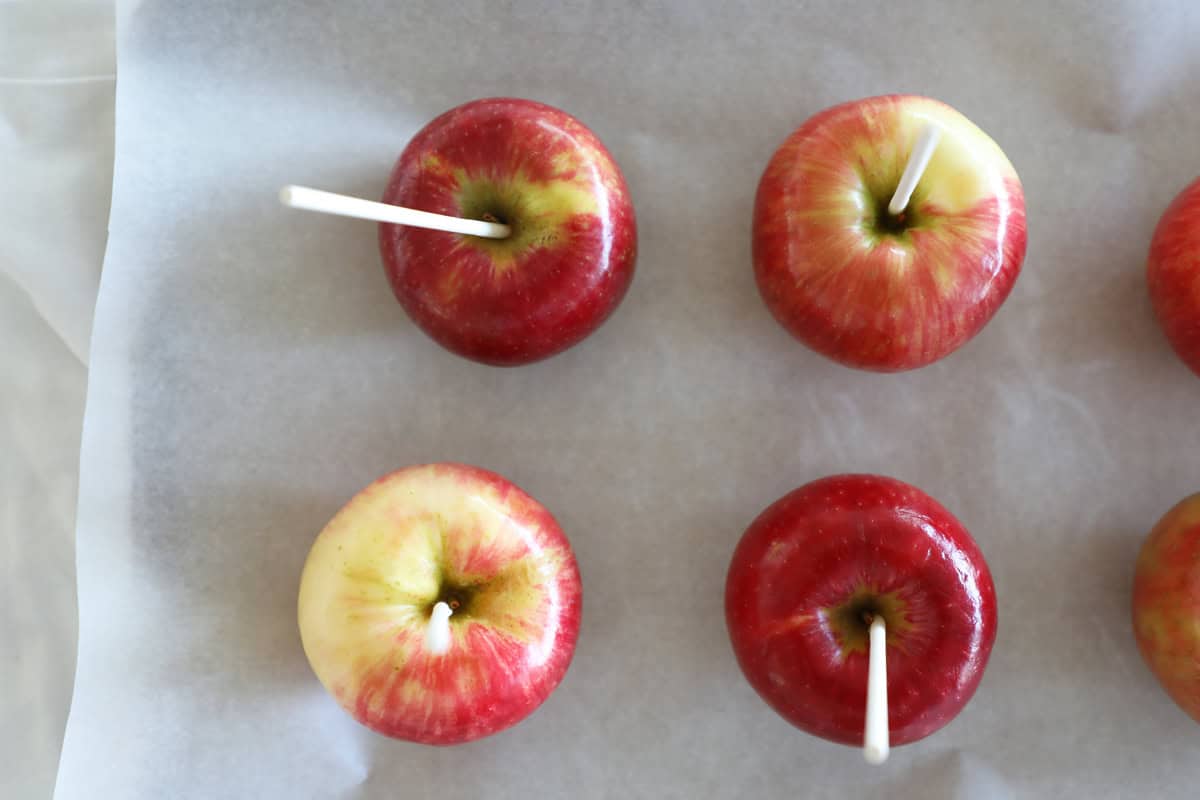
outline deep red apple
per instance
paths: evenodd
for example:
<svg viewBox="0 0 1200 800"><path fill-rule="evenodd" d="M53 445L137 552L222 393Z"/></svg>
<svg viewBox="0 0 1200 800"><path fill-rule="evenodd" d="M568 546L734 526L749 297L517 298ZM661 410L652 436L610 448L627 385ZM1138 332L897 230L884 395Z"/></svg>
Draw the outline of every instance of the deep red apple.
<svg viewBox="0 0 1200 800"><path fill-rule="evenodd" d="M470 102L438 116L414 137L398 159L382 201L441 214L501 222L511 227L511 236L498 240L381 223L378 236L384 265L396 297L419 327L443 346L467 358L494 365L519 365L549 357L584 339L614 311L632 281L636 256L636 219L623 176L606 148L588 128L564 111L523 99L495 98Z"/></svg>
<svg viewBox="0 0 1200 800"><path fill-rule="evenodd" d="M551 514L529 495L499 475L472 466L435 464L406 468L376 481L352 499L320 533L304 565L297 612L304 651L320 682L355 719L383 735L443 746L473 740L507 728L533 712L559 684L572 658L582 613L580 577L569 543Z"/></svg>
<svg viewBox="0 0 1200 800"><path fill-rule="evenodd" d="M1196 721L1200 723L1200 494L1195 494L1181 501L1158 521L1144 543L1137 560L1132 599L1134 633L1137 643L1146 662L1172 699Z"/></svg>
<svg viewBox="0 0 1200 800"><path fill-rule="evenodd" d="M878 371L898 371L924 366L951 353L980 331L1007 297L1019 273L1026 247L1025 205L1020 180L1004 153L988 136L952 107L925 97L891 95L844 103L817 114L795 131L774 154L759 183L753 221L753 258L758 287L771 313L795 337L818 352L846 365ZM887 210L918 136L931 123L941 130L941 138L908 206L897 216Z"/></svg>
<svg viewBox="0 0 1200 800"><path fill-rule="evenodd" d="M868 632L871 620L881 614L886 624L888 717L892 744L904 744L926 737L953 719L973 695L983 674L995 638L997 623L995 591L987 565L971 536L949 512L919 489L894 479L869 475L840 475L819 480L791 492L766 509L749 527L735 550L726 580L726 619L736 658L752 687L785 719L809 733L846 744L863 743L868 661Z"/></svg>
<svg viewBox="0 0 1200 800"><path fill-rule="evenodd" d="M1196 374L1200 376L1200 179L1196 179L1178 195L1163 214L1153 236L1148 260L1147 275L1151 298L1156 315L1175 352Z"/></svg>

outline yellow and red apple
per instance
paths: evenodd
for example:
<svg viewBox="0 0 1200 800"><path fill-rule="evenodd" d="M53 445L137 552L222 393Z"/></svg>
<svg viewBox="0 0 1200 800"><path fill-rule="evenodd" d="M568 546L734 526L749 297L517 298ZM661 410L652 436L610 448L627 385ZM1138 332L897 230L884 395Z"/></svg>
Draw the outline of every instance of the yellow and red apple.
<svg viewBox="0 0 1200 800"><path fill-rule="evenodd" d="M914 486L877 475L838 475L802 486L773 503L750 525L735 549L727 575L725 606L728 631L740 668L759 695L788 722L812 734L845 744L863 744L869 658L869 629L876 616L885 622L888 724L892 745L907 744L929 735L952 720L972 697L984 673L997 631L995 588L986 561L969 532L941 504Z"/></svg>
<svg viewBox="0 0 1200 800"><path fill-rule="evenodd" d="M955 351L984 328L1010 292L1021 268L1026 246L1025 202L1017 173L999 146L964 116L946 104L925 97L892 95L845 103L820 112L791 134L770 160L758 186L753 223L753 259L758 288L771 313L795 337L819 353L849 366L880 371L899 371L927 365ZM940 141L906 209L895 216L887 210L919 135L928 124L941 129Z"/></svg>
<svg viewBox="0 0 1200 800"><path fill-rule="evenodd" d="M512 98L488 98L461 105L434 119L413 138L397 161L382 201L441 214L500 222L512 228L507 239L491 239L389 224L379 226L379 243L386 272L397 299L420 328L446 348L468 358L493 365L519 365L552 356L585 338L615 310L632 281L636 256L636 219L624 178L608 150L591 131L571 115L542 103Z"/></svg>
<svg viewBox="0 0 1200 800"><path fill-rule="evenodd" d="M551 514L533 498L499 475L459 463L409 467L377 480L352 499L319 534L303 569L297 613L304 651L319 680L342 707L365 726L388 736L435 745L456 744L489 735L519 722L541 705L562 679L572 657L580 625L582 584L570 545Z"/></svg>
<svg viewBox="0 0 1200 800"><path fill-rule="evenodd" d="M1164 515L1153 528L1142 547L1136 564L1132 603L1134 635L1145 661L1171 698L1196 721L1200 723L1200 494L1194 494L1181 501Z"/></svg>
<svg viewBox="0 0 1200 800"><path fill-rule="evenodd" d="M1173 349L1192 371L1200 376L1200 178L1181 191L1164 213L1154 233L1148 259L1147 274L1149 289L1155 313Z"/></svg>

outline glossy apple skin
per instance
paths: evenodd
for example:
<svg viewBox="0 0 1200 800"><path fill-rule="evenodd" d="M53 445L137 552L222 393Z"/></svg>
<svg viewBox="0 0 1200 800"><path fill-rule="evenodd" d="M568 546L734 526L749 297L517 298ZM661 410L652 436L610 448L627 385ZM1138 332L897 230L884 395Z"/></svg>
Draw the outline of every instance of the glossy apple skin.
<svg viewBox="0 0 1200 800"><path fill-rule="evenodd" d="M1172 699L1196 721L1200 723L1200 493L1182 500L1158 521L1144 543L1136 564L1132 601L1134 634L1139 648L1147 664Z"/></svg>
<svg viewBox="0 0 1200 800"><path fill-rule="evenodd" d="M1021 183L1012 165L995 142L952 107L920 96L890 95L849 102L820 112L797 129L774 154L759 182L753 220L753 260L759 291L772 314L791 334L817 352L851 367L888 372L918 368L949 355L978 333L1007 298L1020 271L1026 248L1025 204ZM886 210L919 133L930 120L942 128L942 138L901 222L886 220Z"/></svg>
<svg viewBox="0 0 1200 800"><path fill-rule="evenodd" d="M614 312L633 279L637 245L635 214L623 176L607 149L587 127L565 112L527 99L493 98L470 102L438 116L414 137L398 159L382 201L443 214L500 221L513 227L509 239L495 240L381 223L378 240L385 269L396 297L417 325L436 341L459 355L491 365L514 366L547 358L581 341Z"/></svg>
<svg viewBox="0 0 1200 800"><path fill-rule="evenodd" d="M577 639L581 612L581 580L569 543L551 514L526 493L496 473L458 463L409 467L378 480L353 498L317 537L303 570L298 607L302 646L318 679L348 713L371 729L388 736L433 745L449 745L477 739L510 727L532 713L558 685L569 665ZM430 654L424 645L431 609L440 600L452 605L450 651L441 655Z"/></svg>
<svg viewBox="0 0 1200 800"><path fill-rule="evenodd" d="M870 475L842 475L825 478L796 489L769 507L751 524L735 550L726 581L726 620L736 657L748 681L771 707L792 724L812 734L849 745L862 745L868 664L867 635L870 614L882 614L887 624L887 672L891 744L902 745L930 735L956 716L975 692L988 660L997 629L995 590L986 562L969 533L947 510L919 489L894 479Z"/></svg>
<svg viewBox="0 0 1200 800"><path fill-rule="evenodd" d="M1178 195L1163 214L1153 236L1148 260L1147 275L1150 294L1155 314L1173 349L1192 371L1200 376L1200 179L1196 179Z"/></svg>

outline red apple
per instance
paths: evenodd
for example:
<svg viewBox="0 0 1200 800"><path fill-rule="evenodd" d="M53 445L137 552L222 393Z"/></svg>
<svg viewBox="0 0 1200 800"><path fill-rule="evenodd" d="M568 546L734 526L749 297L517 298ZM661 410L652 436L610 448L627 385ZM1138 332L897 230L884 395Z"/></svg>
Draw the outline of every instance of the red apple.
<svg viewBox="0 0 1200 800"><path fill-rule="evenodd" d="M1150 668L1172 699L1196 721L1200 723L1200 494L1194 494L1179 503L1162 517L1154 527L1142 547L1136 565L1132 601L1134 632L1139 649Z"/></svg>
<svg viewBox="0 0 1200 800"><path fill-rule="evenodd" d="M582 613L580 577L569 543L551 514L530 496L498 474L454 463L408 467L376 481L351 500L319 534L304 566L297 613L304 650L317 677L340 705L362 724L387 736L439 746L465 742L508 728L533 712L559 684L572 658ZM441 643L433 641L440 623Z"/></svg>
<svg viewBox="0 0 1200 800"><path fill-rule="evenodd" d="M584 339L614 311L632 281L636 256L635 215L622 174L601 141L577 119L553 107L522 99L494 98L466 103L435 118L412 139L397 161L382 201L436 213L501 222L512 228L510 237L498 240L388 224L379 225L380 248L386 272L397 299L419 327L446 348L468 358L494 365L520 365L551 356Z"/></svg>
<svg viewBox="0 0 1200 800"><path fill-rule="evenodd" d="M1193 372L1200 375L1200 178L1180 193L1163 214L1153 236L1148 260L1147 275L1151 298L1156 315L1174 350Z"/></svg>
<svg viewBox="0 0 1200 800"><path fill-rule="evenodd" d="M726 620L736 657L749 682L769 705L791 723L812 734L845 744L863 744L870 623L877 614L885 618L889 726L892 745L909 743L933 733L957 715L975 692L989 657L997 629L996 595L987 564L969 533L945 508L915 487L891 478L868 475L841 475L818 480L789 493L765 510L749 527L735 550L726 581Z"/></svg>
<svg viewBox="0 0 1200 800"><path fill-rule="evenodd" d="M879 371L898 371L924 366L953 352L980 331L1007 297L1019 273L1026 247L1025 205L1020 180L1004 153L986 134L953 108L926 97L895 95L869 98L829 108L808 120L777 149L759 182L753 222L753 258L758 287L771 313L795 337L813 349L845 365ZM942 136L908 206L897 216L887 209L918 136L928 123L939 127Z"/></svg>

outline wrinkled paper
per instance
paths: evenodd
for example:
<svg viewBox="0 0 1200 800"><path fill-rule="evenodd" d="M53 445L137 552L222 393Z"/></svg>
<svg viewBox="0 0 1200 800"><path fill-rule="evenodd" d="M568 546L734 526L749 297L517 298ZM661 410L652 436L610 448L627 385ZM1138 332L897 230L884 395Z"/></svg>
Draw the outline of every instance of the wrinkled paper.
<svg viewBox="0 0 1200 800"><path fill-rule="evenodd" d="M80 641L77 683L57 788L58 800L82 798L972 797L1188 797L1200 781L1195 727L1157 687L1134 647L1128 611L1133 560L1146 531L1172 503L1195 489L1200 383L1174 358L1154 321L1144 287L1144 258L1154 223L1171 198L1200 171L1200 6L1191 1L1039 3L578 3L192 2L148 0L120 4L115 198L95 331L83 449L78 530ZM302 562L318 530L353 493L387 470L436 459L471 462L506 474L554 512L576 548L585 584L584 621L574 664L557 693L518 728L466 746L439 750L381 739L344 716L309 671L298 637L294 606ZM838 367L798 345L767 314L751 277L749 229L755 184L774 148L806 117L835 102L886 92L926 93L955 105L1001 143L1025 182L1030 230L1028 257L1012 296L982 334L950 358L917 372L881 376ZM870 770L855 751L801 734L770 711L741 677L727 640L722 609L724 573L737 538L763 507L800 483L843 470L881 472L921 485L965 522L988 557L998 590L1000 633L977 696L945 729ZM291 181L376 198L408 137L443 109L490 94L524 96L565 108L597 131L624 169L639 216L640 256L632 291L613 318L578 348L535 366L496 370L449 355L420 333L393 300L379 263L373 224L283 210L275 191Z"/></svg>

